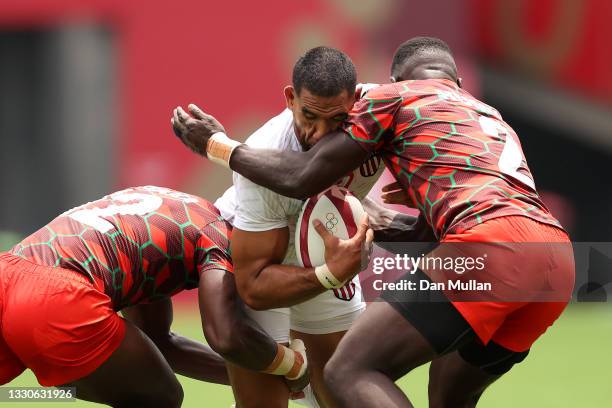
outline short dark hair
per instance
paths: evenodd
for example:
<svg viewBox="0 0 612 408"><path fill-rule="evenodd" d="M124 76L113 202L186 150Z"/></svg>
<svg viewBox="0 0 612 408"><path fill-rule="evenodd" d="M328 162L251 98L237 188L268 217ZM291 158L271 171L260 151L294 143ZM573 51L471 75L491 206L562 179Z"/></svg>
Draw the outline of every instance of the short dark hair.
<svg viewBox="0 0 612 408"><path fill-rule="evenodd" d="M397 48L393 57L391 68L391 75L393 75L399 67L407 59L418 53L429 50L446 52L452 56L451 50L447 43L438 38L432 37L414 37L403 43Z"/></svg>
<svg viewBox="0 0 612 408"><path fill-rule="evenodd" d="M319 46L311 49L298 59L294 67L292 76L293 86L298 95L304 87L317 96L328 97L335 96L341 93L344 89L351 94L355 92L357 77L355 66L349 57L342 52L336 49L323 46Z"/></svg>

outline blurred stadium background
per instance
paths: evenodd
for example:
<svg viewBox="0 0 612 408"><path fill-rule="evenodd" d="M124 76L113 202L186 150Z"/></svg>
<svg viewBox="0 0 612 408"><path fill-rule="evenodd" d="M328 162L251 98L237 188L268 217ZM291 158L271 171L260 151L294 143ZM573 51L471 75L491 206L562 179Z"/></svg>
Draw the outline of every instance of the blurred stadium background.
<svg viewBox="0 0 612 408"><path fill-rule="evenodd" d="M568 229L575 241L612 241L612 190L609 179L612 172L612 24L612 2L605 0L359 0L329 0L256 2L104 0L1 0L0 5L0 187L0 248L6 249L66 209L126 186L153 184L182 190L214 200L231 182L231 173L195 156L174 139L168 122L174 106L195 102L219 118L232 137L242 139L285 106L281 88L290 81L291 66L302 52L315 45L331 45L346 51L356 64L361 82L386 82L392 53L401 42L415 35L434 35L446 40L454 51L466 89L497 108L517 132L545 202ZM612 364L609 346L612 339L612 312L608 304L574 304L536 346L526 362L485 393L480 407L612 407L607 370ZM185 406L229 407L232 399L230 389L185 380ZM178 297L177 330L202 338L192 294ZM418 406L426 406L426 367L401 380ZM18 379L14 385L36 384L29 372Z"/></svg>

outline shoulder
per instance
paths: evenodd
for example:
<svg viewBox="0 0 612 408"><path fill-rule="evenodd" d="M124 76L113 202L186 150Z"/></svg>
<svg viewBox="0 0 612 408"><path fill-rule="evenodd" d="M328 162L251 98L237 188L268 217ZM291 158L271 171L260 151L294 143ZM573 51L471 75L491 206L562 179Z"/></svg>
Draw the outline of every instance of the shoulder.
<svg viewBox="0 0 612 408"><path fill-rule="evenodd" d="M295 136L293 128L294 127L293 114L289 109L287 109L271 119L249 136L245 142L247 145L258 148L272 148L285 150L292 147Z"/></svg>
<svg viewBox="0 0 612 408"><path fill-rule="evenodd" d="M373 86L366 91L363 95L363 100L397 99L401 99L402 97L400 93L402 83L390 83L386 84Z"/></svg>

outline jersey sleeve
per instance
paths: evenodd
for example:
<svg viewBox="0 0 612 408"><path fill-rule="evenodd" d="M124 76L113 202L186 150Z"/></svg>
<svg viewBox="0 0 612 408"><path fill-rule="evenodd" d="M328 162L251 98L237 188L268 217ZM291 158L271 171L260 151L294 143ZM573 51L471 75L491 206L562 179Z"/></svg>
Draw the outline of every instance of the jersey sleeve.
<svg viewBox="0 0 612 408"><path fill-rule="evenodd" d="M288 226L288 215L286 210L289 204L290 198L282 196L266 188L256 184L242 176L234 174L234 186L236 190L236 206L234 222L234 227L246 231L258 232L281 228Z"/></svg>
<svg viewBox="0 0 612 408"><path fill-rule="evenodd" d="M233 266L230 253L230 241L231 227L225 220L217 220L209 224L203 228L201 236L198 241L196 251L197 251L196 258L198 265L198 273L200 274L212 269L218 269L227 271L233 273Z"/></svg>
<svg viewBox="0 0 612 408"><path fill-rule="evenodd" d="M361 99L356 102L347 120L343 125L343 129L350 137L361 145L366 151L371 152L381 149L385 142L385 136L389 135L389 130L393 128L395 114L398 110L402 103L403 98L392 85L387 85L372 89Z"/></svg>

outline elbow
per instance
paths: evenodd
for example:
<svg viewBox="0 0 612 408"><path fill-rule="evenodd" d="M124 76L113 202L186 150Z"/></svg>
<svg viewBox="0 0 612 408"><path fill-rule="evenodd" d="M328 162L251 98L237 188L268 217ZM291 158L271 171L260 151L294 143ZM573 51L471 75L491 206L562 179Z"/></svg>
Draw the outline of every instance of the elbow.
<svg viewBox="0 0 612 408"><path fill-rule="evenodd" d="M257 311L269 309L268 308L264 298L261 296L253 289L253 285L238 285L237 289L240 296L244 303L250 308Z"/></svg>
<svg viewBox="0 0 612 408"><path fill-rule="evenodd" d="M266 310L269 308L262 300L257 298L258 297L251 296L247 296L244 300L243 298L244 303L252 309L256 311Z"/></svg>
<svg viewBox="0 0 612 408"><path fill-rule="evenodd" d="M212 350L219 354L223 359L230 361L235 361L239 359L239 356L241 356L245 353L239 340L235 339L231 336L214 337L210 338L207 334L206 338L208 343Z"/></svg>
<svg viewBox="0 0 612 408"><path fill-rule="evenodd" d="M206 340L211 349L220 355L225 359L230 361L234 361L245 352L241 339L240 333L236 333L232 327L225 322L208 321L203 325L203 329Z"/></svg>

